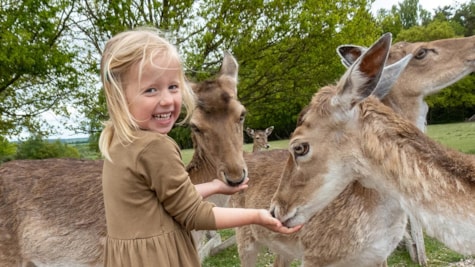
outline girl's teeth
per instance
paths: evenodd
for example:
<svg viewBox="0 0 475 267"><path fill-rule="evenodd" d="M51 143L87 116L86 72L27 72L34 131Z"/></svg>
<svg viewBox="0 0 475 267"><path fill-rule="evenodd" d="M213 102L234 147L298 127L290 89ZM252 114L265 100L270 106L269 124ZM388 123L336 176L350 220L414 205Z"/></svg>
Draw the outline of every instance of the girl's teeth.
<svg viewBox="0 0 475 267"><path fill-rule="evenodd" d="M171 113L167 113L169 114L159 114L152 116L156 119L169 119L171 117Z"/></svg>

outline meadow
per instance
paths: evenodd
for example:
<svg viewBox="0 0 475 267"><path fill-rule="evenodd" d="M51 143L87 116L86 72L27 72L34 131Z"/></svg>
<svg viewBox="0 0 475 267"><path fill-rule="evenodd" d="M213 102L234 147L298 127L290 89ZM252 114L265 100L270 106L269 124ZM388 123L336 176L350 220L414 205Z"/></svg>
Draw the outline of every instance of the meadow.
<svg viewBox="0 0 475 267"><path fill-rule="evenodd" d="M453 123L449 124L429 125L427 128L427 133L430 137L447 146L461 151L465 153L475 154L475 123ZM453 252L437 241L427 236L425 238L425 244L428 262L428 266L454 266L455 263L465 259L463 255ZM203 267L236 267L240 265L236 244L213 256L208 257L202 264ZM404 247L399 247L391 256L388 260L388 266L397 267L415 267L419 265L412 262L409 255ZM266 249L263 249L260 254L257 267L272 266L273 254ZM270 141L270 149L287 149L288 140ZM182 150L182 154L185 165L189 162L193 154L193 150L189 149L187 150ZM231 229L219 231L223 241L234 234L234 230ZM252 151L252 144L244 144L244 150L249 152ZM299 262L295 261L291 266L299 266Z"/></svg>

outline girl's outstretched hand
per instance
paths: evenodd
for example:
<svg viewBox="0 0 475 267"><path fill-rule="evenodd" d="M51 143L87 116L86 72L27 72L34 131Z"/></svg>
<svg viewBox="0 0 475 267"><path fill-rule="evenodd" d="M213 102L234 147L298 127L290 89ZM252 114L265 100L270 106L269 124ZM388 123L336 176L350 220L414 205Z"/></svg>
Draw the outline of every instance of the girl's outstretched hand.
<svg viewBox="0 0 475 267"><path fill-rule="evenodd" d="M283 225L282 224L279 220L273 217L268 210L262 209L260 210L259 211L259 215L261 223L259 224L267 228L272 231L284 234L291 234L301 229L303 225L298 225L291 228L289 228Z"/></svg>
<svg viewBox="0 0 475 267"><path fill-rule="evenodd" d="M223 180L215 179L211 182L217 185L217 193L221 194L230 195L231 195L247 188L248 188L248 184L249 178L245 178L244 182L238 186L231 186L222 181Z"/></svg>

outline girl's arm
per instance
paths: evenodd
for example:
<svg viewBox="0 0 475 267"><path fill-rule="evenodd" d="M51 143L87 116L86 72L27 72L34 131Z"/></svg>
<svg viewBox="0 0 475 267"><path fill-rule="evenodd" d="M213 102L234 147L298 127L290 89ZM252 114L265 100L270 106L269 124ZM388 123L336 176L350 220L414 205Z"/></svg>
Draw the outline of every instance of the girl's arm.
<svg viewBox="0 0 475 267"><path fill-rule="evenodd" d="M216 179L210 182L200 184L196 184L195 187L196 189L203 198L205 198L211 195L216 194L223 194L230 195L247 188L248 186L247 184L249 179L247 177L246 179L243 183L238 186L233 187L226 184L220 180Z"/></svg>
<svg viewBox="0 0 475 267"><path fill-rule="evenodd" d="M232 228L252 224L257 224L265 227L275 232L286 234L291 234L301 229L302 225L299 225L292 228L288 228L282 225L280 221L275 218L271 216L270 212L264 209L231 208L215 207L214 206L213 211L215 217L216 225L216 229Z"/></svg>

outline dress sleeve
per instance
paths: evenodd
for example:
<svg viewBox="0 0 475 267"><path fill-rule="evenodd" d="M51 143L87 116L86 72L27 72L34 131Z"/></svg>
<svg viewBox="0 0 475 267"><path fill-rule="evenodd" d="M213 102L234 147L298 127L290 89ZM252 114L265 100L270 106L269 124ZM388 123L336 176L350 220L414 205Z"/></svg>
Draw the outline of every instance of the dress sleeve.
<svg viewBox="0 0 475 267"><path fill-rule="evenodd" d="M151 190L156 192L157 197L157 201L161 202L165 210L179 223L188 230L207 230L216 229L215 219L212 210L214 204L203 200L191 181L183 163L178 145L168 135L161 138L155 139L149 142L139 156L137 164L138 169L142 169L146 180L149 184Z"/></svg>

